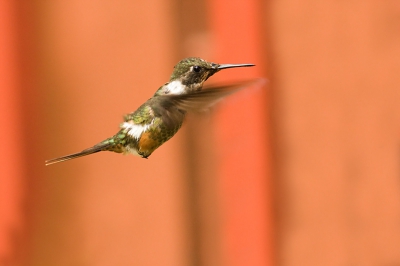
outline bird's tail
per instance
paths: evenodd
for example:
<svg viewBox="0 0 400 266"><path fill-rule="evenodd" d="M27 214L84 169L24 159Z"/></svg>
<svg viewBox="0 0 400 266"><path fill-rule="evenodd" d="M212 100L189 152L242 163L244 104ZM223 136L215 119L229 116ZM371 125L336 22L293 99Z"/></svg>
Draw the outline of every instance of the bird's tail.
<svg viewBox="0 0 400 266"><path fill-rule="evenodd" d="M71 154L64 156L48 160L45 161L45 166L65 161L77 158L95 153L102 151L109 150L110 148L113 144L107 141L104 141L90 148L84 150L80 152Z"/></svg>

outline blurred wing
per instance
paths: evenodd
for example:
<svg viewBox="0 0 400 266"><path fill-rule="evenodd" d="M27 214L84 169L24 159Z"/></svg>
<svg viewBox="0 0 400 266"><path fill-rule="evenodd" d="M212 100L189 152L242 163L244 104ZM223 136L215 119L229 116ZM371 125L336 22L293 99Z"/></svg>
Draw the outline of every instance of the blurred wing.
<svg viewBox="0 0 400 266"><path fill-rule="evenodd" d="M204 111L208 109L219 101L223 98L236 92L242 89L254 86L260 87L266 83L266 79L259 78L248 81L238 83L219 86L206 86L203 90L188 94L176 95L165 95L159 97L165 97L165 100L162 101L165 109L169 109L172 107L185 111L194 112Z"/></svg>

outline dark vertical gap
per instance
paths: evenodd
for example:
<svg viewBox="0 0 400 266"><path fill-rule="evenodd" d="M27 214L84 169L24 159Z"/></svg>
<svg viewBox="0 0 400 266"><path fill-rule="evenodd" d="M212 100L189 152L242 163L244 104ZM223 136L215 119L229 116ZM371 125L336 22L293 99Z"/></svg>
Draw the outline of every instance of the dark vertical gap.
<svg viewBox="0 0 400 266"><path fill-rule="evenodd" d="M272 196L272 213L274 221L273 239L274 249L273 251L274 255L273 261L278 265L282 264L281 252L282 248L281 238L284 216L280 210L285 210L285 201L286 197L284 187L283 188L284 179L282 167L283 163L281 158L284 158L284 141L280 129L281 103L281 92L279 88L280 83L279 76L277 69L278 63L275 53L274 34L273 7L274 3L271 1L265 1L263 8L264 12L263 23L265 31L264 40L266 51L264 54L268 57L263 61L267 62L267 68L269 81L270 111L270 127L269 136L270 134L272 174L271 185L273 194Z"/></svg>
<svg viewBox="0 0 400 266"><path fill-rule="evenodd" d="M16 9L16 20L18 59L18 82L20 105L20 114L24 129L22 133L22 146L26 147L21 153L23 157L21 166L24 177L22 186L24 198L22 199L21 210L23 212L24 228L22 239L22 243L19 243L18 258L17 262L21 265L30 265L30 259L32 255L32 246L33 228L38 188L40 185L40 179L43 175L43 169L40 163L43 153L43 144L40 137L43 125L40 113L40 93L36 78L36 47L35 42L36 34L35 13L35 1L15 1Z"/></svg>
<svg viewBox="0 0 400 266"><path fill-rule="evenodd" d="M271 254L273 254L272 260L274 264L280 264L279 256L280 244L280 215L278 211L280 206L278 205L282 196L279 176L280 174L279 164L277 151L279 147L279 136L277 128L277 119L279 115L277 105L278 105L277 101L279 96L275 88L276 74L274 51L273 34L272 36L273 28L272 1L261 1L261 7L260 9L262 13L261 17L262 29L263 29L261 38L265 51L262 60L265 65L265 75L268 79L268 123L269 121L267 136L269 138L267 150L268 150L271 156L271 186L269 192L273 194L268 196L271 202L271 215L273 220L272 241L272 250Z"/></svg>
<svg viewBox="0 0 400 266"><path fill-rule="evenodd" d="M201 148L202 142L197 137L199 134L199 125L193 122L194 119L187 119L184 124L186 135L184 155L187 172L186 176L188 191L188 199L187 207L189 215L190 225L190 239L191 243L190 254L190 265L196 266L205 265L204 256L202 251L204 227L202 223L201 192L201 184L204 173L201 168L202 157L198 152ZM200 56L197 51L194 51L197 47L188 47L193 39L207 31L208 27L206 11L206 1L198 1L174 0L175 13L176 39L175 44L176 50L176 63L185 57Z"/></svg>

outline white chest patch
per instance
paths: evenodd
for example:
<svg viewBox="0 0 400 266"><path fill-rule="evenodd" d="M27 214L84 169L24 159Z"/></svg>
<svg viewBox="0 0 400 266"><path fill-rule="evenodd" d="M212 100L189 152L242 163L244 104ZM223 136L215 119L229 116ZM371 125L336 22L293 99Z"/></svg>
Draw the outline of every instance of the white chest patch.
<svg viewBox="0 0 400 266"><path fill-rule="evenodd" d="M146 125L139 125L126 122L124 122L120 127L128 130L127 133L128 134L133 137L137 139L139 139L143 132L145 132L151 125L152 124Z"/></svg>
<svg viewBox="0 0 400 266"><path fill-rule="evenodd" d="M173 81L166 85L168 93L169 94L181 94L185 93L185 86L179 81Z"/></svg>

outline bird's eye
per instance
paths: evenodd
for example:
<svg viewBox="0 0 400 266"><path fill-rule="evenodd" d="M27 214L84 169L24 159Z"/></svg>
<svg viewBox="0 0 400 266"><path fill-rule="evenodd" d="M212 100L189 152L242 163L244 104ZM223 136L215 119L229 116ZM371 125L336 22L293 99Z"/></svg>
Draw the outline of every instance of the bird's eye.
<svg viewBox="0 0 400 266"><path fill-rule="evenodd" d="M194 67L193 65L193 70L198 73L199 72L201 71L201 67L196 65Z"/></svg>

